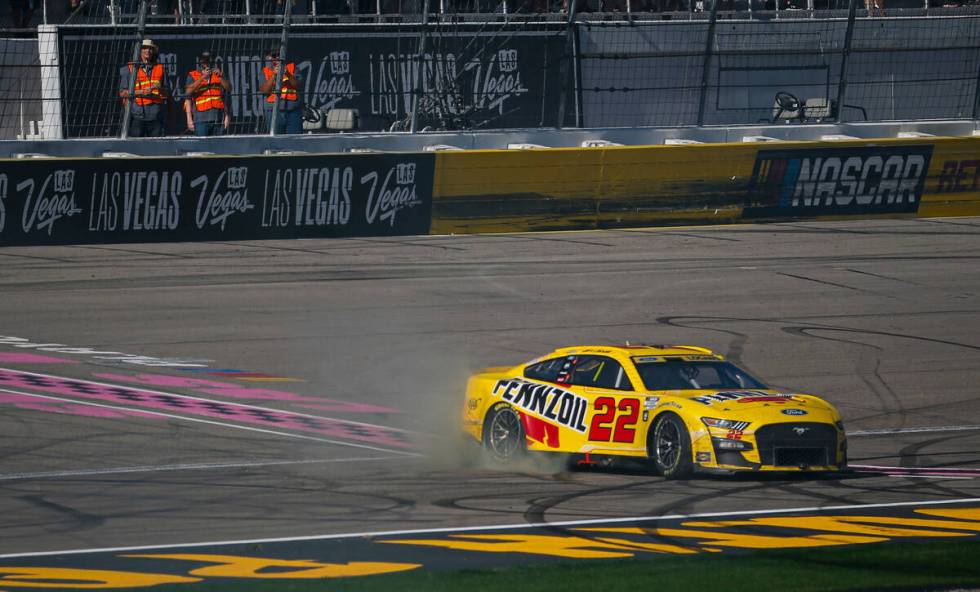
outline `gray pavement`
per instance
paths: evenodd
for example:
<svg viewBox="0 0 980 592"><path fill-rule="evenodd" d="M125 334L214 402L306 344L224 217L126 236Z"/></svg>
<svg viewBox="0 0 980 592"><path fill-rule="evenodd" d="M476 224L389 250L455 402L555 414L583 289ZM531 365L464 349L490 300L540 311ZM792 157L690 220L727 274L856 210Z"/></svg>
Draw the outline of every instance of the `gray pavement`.
<svg viewBox="0 0 980 592"><path fill-rule="evenodd" d="M489 470L455 440L454 416L468 373L483 366L515 364L564 344L632 342L706 344L774 384L822 395L840 407L851 434L851 463L913 468L980 467L980 219L831 222L569 233L0 249L0 359L9 373L0 401L0 554L687 513L980 498L980 479L862 474L845 479L706 478L677 483L630 471L568 471L544 462L510 471ZM299 430L299 416L329 418ZM396 444L401 433L412 445Z"/></svg>

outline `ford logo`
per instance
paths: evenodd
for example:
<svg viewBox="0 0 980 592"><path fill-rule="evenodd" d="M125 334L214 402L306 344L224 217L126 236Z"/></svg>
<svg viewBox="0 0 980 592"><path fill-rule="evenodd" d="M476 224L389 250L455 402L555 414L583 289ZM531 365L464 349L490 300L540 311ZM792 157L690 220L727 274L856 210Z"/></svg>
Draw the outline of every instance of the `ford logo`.
<svg viewBox="0 0 980 592"><path fill-rule="evenodd" d="M800 416L807 415L808 412L801 409L791 408L789 409L784 409L780 412L786 415L796 416Z"/></svg>

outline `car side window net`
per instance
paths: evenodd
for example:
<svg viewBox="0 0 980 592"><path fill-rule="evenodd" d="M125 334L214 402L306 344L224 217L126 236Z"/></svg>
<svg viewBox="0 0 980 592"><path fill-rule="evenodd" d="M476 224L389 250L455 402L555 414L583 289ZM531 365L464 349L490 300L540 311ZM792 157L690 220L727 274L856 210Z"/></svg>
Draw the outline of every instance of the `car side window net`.
<svg viewBox="0 0 980 592"><path fill-rule="evenodd" d="M559 357L534 364L525 368L524 375L527 378L551 382L557 382L558 375L567 358Z"/></svg>
<svg viewBox="0 0 980 592"><path fill-rule="evenodd" d="M588 386L609 389L630 391L634 390L632 385L621 364L613 359L603 356L580 356L574 368L571 378L571 384L579 386Z"/></svg>

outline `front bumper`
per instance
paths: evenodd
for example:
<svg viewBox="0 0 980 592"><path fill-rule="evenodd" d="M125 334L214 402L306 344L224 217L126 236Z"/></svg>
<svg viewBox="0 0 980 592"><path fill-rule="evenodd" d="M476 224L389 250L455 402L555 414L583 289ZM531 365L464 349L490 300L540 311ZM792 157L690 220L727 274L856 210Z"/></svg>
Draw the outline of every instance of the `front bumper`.
<svg viewBox="0 0 980 592"><path fill-rule="evenodd" d="M845 434L832 424L811 422L773 424L762 426L752 433L741 434L738 442L741 449L731 448L733 442L722 437L718 434L705 434L695 444L695 464L701 468L740 471L823 472L844 470L847 465L847 444Z"/></svg>

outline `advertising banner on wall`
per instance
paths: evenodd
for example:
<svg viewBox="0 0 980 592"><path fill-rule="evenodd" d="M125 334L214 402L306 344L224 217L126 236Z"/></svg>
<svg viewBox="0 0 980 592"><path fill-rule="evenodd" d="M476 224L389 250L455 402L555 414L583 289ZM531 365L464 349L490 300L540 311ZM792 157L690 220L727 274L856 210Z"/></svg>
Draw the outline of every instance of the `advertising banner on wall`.
<svg viewBox="0 0 980 592"><path fill-rule="evenodd" d="M933 145L912 145L908 146L873 146L780 150L760 150L756 157L748 196L743 214L744 218L770 218L907 213L915 214L918 210L928 172L933 149Z"/></svg>
<svg viewBox="0 0 980 592"><path fill-rule="evenodd" d="M349 155L114 159L0 160L0 246L103 243L411 235L429 232L434 159L428 154L357 154Z"/></svg>
<svg viewBox="0 0 980 592"><path fill-rule="evenodd" d="M407 130L413 101L418 101L418 129L482 129L555 126L560 89L558 65L564 53L565 35L546 30L499 30L499 26L460 30L432 30L427 34L424 55L418 56L420 35L417 27L377 29L370 27L346 30L340 26L302 25L290 29L286 61L294 63L305 104L323 111L335 108L357 108L363 131ZM234 87L226 101L232 117L232 133L264 133L266 98L260 91L266 51L280 45L280 30L271 27L240 26L148 29L145 34L158 44L168 86L177 91L169 107L168 133L179 134L186 128L180 106L187 73L196 66L196 57L206 50ZM120 35L120 30L62 27L59 31L62 69L65 137L118 137L123 108L118 99L119 71L131 58L136 34Z"/></svg>

